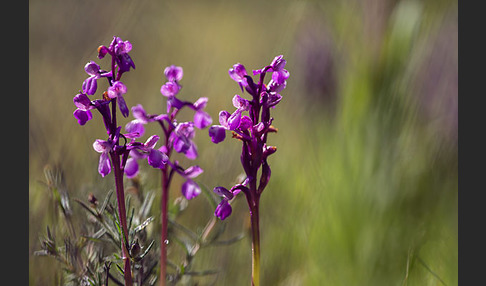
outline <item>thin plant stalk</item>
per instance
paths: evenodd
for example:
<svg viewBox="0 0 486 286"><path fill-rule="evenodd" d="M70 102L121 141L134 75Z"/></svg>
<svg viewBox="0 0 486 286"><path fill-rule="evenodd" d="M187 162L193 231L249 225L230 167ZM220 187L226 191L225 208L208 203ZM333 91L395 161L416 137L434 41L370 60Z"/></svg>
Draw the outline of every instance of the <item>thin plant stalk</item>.
<svg viewBox="0 0 486 286"><path fill-rule="evenodd" d="M260 286L260 244L259 221L259 205L258 203L251 207L250 213L251 219L252 243L252 286Z"/></svg>
<svg viewBox="0 0 486 286"><path fill-rule="evenodd" d="M127 247L127 242L124 238L128 239L128 233L126 213L125 200L123 181L123 172L121 169L119 155L112 151L111 156L113 161L115 178L117 199L119 215L121 228L123 233L121 242L122 254L124 265L124 277L126 286L131 286L132 284L131 266L129 254Z"/></svg>
<svg viewBox="0 0 486 286"><path fill-rule="evenodd" d="M129 241L125 241L125 237L128 240L128 231L126 213L125 198L123 181L123 177L124 173L121 167L120 157L117 151L111 151L111 156L114 167L115 182L116 188L118 208L121 228L122 228L122 242L121 240L122 255L124 266L124 274L125 286L132 286L132 278L130 258L128 250L128 242ZM114 129L116 129L116 99L113 99L112 102L112 131L114 134Z"/></svg>
<svg viewBox="0 0 486 286"><path fill-rule="evenodd" d="M161 224L162 228L161 230L161 234L160 249L161 247L160 256L160 286L166 286L166 274L167 262L168 228L168 203L169 189L168 178L169 180L168 172L168 168L164 168L162 171L162 184L161 207Z"/></svg>
<svg viewBox="0 0 486 286"><path fill-rule="evenodd" d="M167 261L168 232L168 207L169 191L170 181L169 166L167 165L161 169L162 175L161 188L162 186L161 203L161 226L160 257L160 286L166 286ZM166 128L162 122L159 122L165 134L165 144L167 151L167 155L170 159L171 152L169 146L169 140L170 132L172 132L172 129L170 125Z"/></svg>

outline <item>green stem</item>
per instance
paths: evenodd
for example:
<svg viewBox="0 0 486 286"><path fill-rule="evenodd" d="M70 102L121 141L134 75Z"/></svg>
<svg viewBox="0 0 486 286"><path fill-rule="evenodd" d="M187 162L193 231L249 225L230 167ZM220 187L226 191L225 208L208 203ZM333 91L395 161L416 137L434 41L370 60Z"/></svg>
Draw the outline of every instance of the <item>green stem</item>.
<svg viewBox="0 0 486 286"><path fill-rule="evenodd" d="M252 286L260 286L260 244L259 221L259 204L258 199L250 206L251 227L252 233Z"/></svg>

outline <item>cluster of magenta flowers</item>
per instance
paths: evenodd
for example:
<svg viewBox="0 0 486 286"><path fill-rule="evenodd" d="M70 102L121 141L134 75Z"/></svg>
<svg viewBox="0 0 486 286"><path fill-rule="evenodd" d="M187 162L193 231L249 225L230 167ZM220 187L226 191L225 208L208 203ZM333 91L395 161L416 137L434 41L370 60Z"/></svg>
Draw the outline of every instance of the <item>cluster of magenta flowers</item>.
<svg viewBox="0 0 486 286"><path fill-rule="evenodd" d="M216 187L212 190L222 198L214 213L222 221L232 214L231 200L242 191L246 197L249 208L252 234L252 278L251 285L258 286L260 279L260 240L259 217L259 206L260 196L270 180L271 170L267 160L270 155L276 152L276 147L267 144L267 138L269 133L278 131L272 124L273 119L270 115L271 110L283 99L280 93L286 86L290 73L285 69L286 61L281 55L274 58L270 65L258 70L253 70L253 76L259 75L259 80L255 83L252 77L248 75L246 69L242 64L238 63L228 70L230 77L239 84L242 94L246 90L252 99L246 99L236 93L232 100L233 105L236 109L233 113L223 110L219 113L219 125L210 126L209 132L212 142L218 143L224 140L226 136L226 130L230 130L233 134L233 138L239 139L242 143L242 150L240 158L246 177L244 181L228 189L221 186ZM266 85L264 81L267 73L271 73L271 79Z"/></svg>
<svg viewBox="0 0 486 286"><path fill-rule="evenodd" d="M226 136L226 130L232 131L233 137L242 141L241 162L246 175L246 180L242 183L236 185L229 189L222 187L214 187L214 192L223 198L215 211L215 215L223 220L233 212L229 201L242 191L246 196L250 205L257 204L261 194L270 179L271 171L267 161L268 156L276 152L276 147L267 145L267 133L278 131L272 125L273 119L270 115L270 111L283 99L280 93L286 86L289 73L285 68L286 60L281 55L274 58L271 64L253 72L254 76L259 75L259 80L256 84L252 77L248 75L246 69L242 64L238 63L228 70L230 77L239 84L243 94L246 89L252 99L246 99L237 94L233 97L232 102L236 109L233 113L223 110L219 113L219 125L214 125L209 128L209 132L212 142L218 143L224 140ZM268 83L264 84L266 73L271 73L271 79ZM262 171L260 180L257 188L257 175L260 167ZM248 111L248 115L243 114Z"/></svg>
<svg viewBox="0 0 486 286"><path fill-rule="evenodd" d="M145 132L145 125L151 122L157 122L162 128L165 138L165 142L158 150L152 147L159 138L156 134L152 136L143 145L144 148L133 148L130 153L125 170L127 177L131 178L136 176L139 170L138 160L147 158L148 164L155 168L165 169L167 164L175 172L182 176L186 180L182 187L182 193L186 199L190 200L200 194L201 190L197 183L192 180L204 171L197 164L184 169L177 160L171 161L169 158L173 151L184 154L188 159L193 160L197 158L198 154L197 147L193 140L196 132L196 128L203 129L211 124L212 120L208 113L204 111L208 98L202 97L193 103L181 100L176 97L182 87L179 83L183 76L183 71L182 67L171 65L164 70L167 81L161 88L161 94L167 98L167 113L161 114L148 114L140 103L132 108L132 112L134 119L126 124L125 129L128 134L137 134L140 138ZM187 107L195 111L193 121L181 122L177 122L176 116L183 107Z"/></svg>
<svg viewBox="0 0 486 286"><path fill-rule="evenodd" d="M135 65L128 53L132 48L130 41L124 41L116 36L108 47L103 46L98 47L98 58L103 59L107 55L111 55L111 70L107 71L102 69L96 62L91 61L86 64L84 69L89 76L82 84L82 89L73 99L74 103L77 108L73 114L80 125L84 125L93 118L91 111L95 109L101 114L108 136L107 140L96 139L93 145L94 150L100 153L100 157L98 171L103 177L109 174L115 162L110 162L110 157L117 155L121 156L120 168L126 172L131 172L130 168L125 170L129 159L128 155L133 152L137 152L147 154L149 163L151 166L159 168L165 164L167 160L163 153L154 148L159 136L153 135L144 143L134 141L142 135L137 129L124 134L121 133L121 126L117 126L116 107L117 105L123 117L129 117L129 110L123 96L127 93L127 88L121 80L122 75L131 68L135 69ZM106 90L102 92L100 98L92 100L87 96L94 96L98 90L98 80L106 79L109 85Z"/></svg>
<svg viewBox="0 0 486 286"><path fill-rule="evenodd" d="M121 79L123 74L136 67L129 54L132 48L131 42L114 37L109 46L102 45L98 49L98 59L111 58L109 68L105 70L96 62L90 61L83 67L88 76L83 82L81 90L73 99L76 109L73 113L81 127L93 118L92 110L97 110L101 116L107 133L107 138L94 140L93 149L100 154L98 169L99 174L104 177L114 171L118 208L118 216L122 234L121 244L125 285L132 285L131 246L128 240L128 231L123 182L123 177L134 178L140 173L140 161L145 161L152 167L161 171L161 201L160 282L165 286L166 279L168 232L168 201L170 184L175 173L183 177L184 181L181 187L181 193L189 201L201 193L201 187L194 181L204 170L196 164L185 168L175 159L171 158L174 152L182 154L189 160L195 160L198 156L198 149L194 140L197 129L204 129L210 126L208 130L211 141L216 144L225 140L227 130L232 132L232 137L242 141L242 149L240 158L246 177L244 181L228 189L221 186L215 187L213 191L222 198L214 213L214 220L218 219L224 220L232 214L231 201L242 191L245 195L249 206L252 230L252 285L259 285L259 258L260 254L259 233L259 204L260 196L270 180L271 172L267 157L276 152L276 147L267 144L267 134L278 131L272 124L271 110L283 99L280 92L286 88L289 72L285 69L286 61L282 55L275 57L271 64L257 70L253 70L253 76L258 76L258 82L248 75L245 67L239 62L229 69L229 75L240 87L242 96L245 92L250 95L248 99L236 94L231 101L236 109L231 113L225 110L219 112L219 125L212 125L212 119L205 109L208 101L208 97L201 97L194 102L181 100L178 95L182 88L180 83L183 77L183 68L172 64L164 69L166 81L159 90L166 101L166 111L161 114L149 114L140 103L129 109L124 98L127 94L127 88ZM152 135L145 140L140 139L145 136L146 124L154 122L162 128L162 136ZM191 121L178 122L177 116L184 107L195 112ZM117 110L126 118L131 114L134 118L124 126L124 133L117 121ZM107 81L106 89L99 88L101 81ZM271 79L265 83L266 74L271 74Z"/></svg>

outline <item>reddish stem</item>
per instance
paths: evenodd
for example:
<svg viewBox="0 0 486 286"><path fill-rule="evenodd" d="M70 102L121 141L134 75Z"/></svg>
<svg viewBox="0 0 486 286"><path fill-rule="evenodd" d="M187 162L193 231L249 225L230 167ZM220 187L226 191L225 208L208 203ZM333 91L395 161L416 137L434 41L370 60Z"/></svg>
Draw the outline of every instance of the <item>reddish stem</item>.
<svg viewBox="0 0 486 286"><path fill-rule="evenodd" d="M125 286L132 286L132 282L131 267L129 253L127 247L127 242L123 237L124 237L128 240L128 233L125 200L123 181L123 171L121 168L120 159L119 155L115 152L110 153L114 167L116 189L118 208L119 213L120 223L123 233L121 244L123 261L124 263L124 272Z"/></svg>
<svg viewBox="0 0 486 286"><path fill-rule="evenodd" d="M167 258L168 230L167 232L168 226L168 197L169 193L168 186L168 168L163 168L162 171L162 184L161 207L161 227L162 225L161 234L161 238L160 245L161 249L160 258L160 281L159 285L164 286L166 285L166 278Z"/></svg>

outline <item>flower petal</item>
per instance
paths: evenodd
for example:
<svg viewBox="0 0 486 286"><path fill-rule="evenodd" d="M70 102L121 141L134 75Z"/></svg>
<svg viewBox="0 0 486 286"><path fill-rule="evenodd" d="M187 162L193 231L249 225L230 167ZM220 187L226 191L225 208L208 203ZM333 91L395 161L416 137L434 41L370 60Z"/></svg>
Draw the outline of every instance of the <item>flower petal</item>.
<svg viewBox="0 0 486 286"><path fill-rule="evenodd" d="M137 104L131 108L133 117L137 119L142 123L145 124L149 122L149 119L146 112L141 104Z"/></svg>
<svg viewBox="0 0 486 286"><path fill-rule="evenodd" d="M206 97L202 97L198 99L193 105L194 108L198 110L203 109L206 107L208 100L208 98Z"/></svg>
<svg viewBox="0 0 486 286"><path fill-rule="evenodd" d="M194 123L194 124L197 128L202 129L206 128L208 126L212 123L212 119L209 114L201 110L198 110L194 115L194 119L193 117Z"/></svg>
<svg viewBox="0 0 486 286"><path fill-rule="evenodd" d="M158 141L160 137L156 135L153 135L149 137L144 144L145 147L151 149L153 149Z"/></svg>
<svg viewBox="0 0 486 286"><path fill-rule="evenodd" d="M167 67L166 67L164 71L164 74L169 81L179 81L182 79L183 75L183 68L178 66L172 65Z"/></svg>
<svg viewBox="0 0 486 286"><path fill-rule="evenodd" d="M90 75L90 76L94 76L98 75L100 68L100 66L96 63L93 61L91 61L87 63L84 68L86 73Z"/></svg>
<svg viewBox="0 0 486 286"><path fill-rule="evenodd" d="M101 175L103 177L110 173L111 169L111 166L108 153L101 153L99 162L98 171Z"/></svg>
<svg viewBox="0 0 486 286"><path fill-rule="evenodd" d="M97 78L94 76L90 76L83 82L82 86L83 92L87 94L88 95L92 95L96 93L97 87Z"/></svg>
<svg viewBox="0 0 486 286"><path fill-rule="evenodd" d="M203 169L196 165L190 167L185 170L184 171L184 175L188 178L194 178L198 176L202 173L203 173Z"/></svg>
<svg viewBox="0 0 486 286"><path fill-rule="evenodd" d="M153 167L156 168L161 168L167 163L168 159L167 155L155 149L151 149L150 153L148 157L148 164Z"/></svg>
<svg viewBox="0 0 486 286"><path fill-rule="evenodd" d="M136 176L137 175L139 170L139 166L137 160L133 158L129 158L126 163L124 170L125 173L128 178L132 178Z"/></svg>
<svg viewBox="0 0 486 286"><path fill-rule="evenodd" d="M247 72L245 68L242 64L238 63L234 65L233 66L233 67L228 70L230 71L228 71L231 78L235 81L242 84L244 86L248 85L247 84L245 77L246 74L247 76Z"/></svg>
<svg viewBox="0 0 486 286"><path fill-rule="evenodd" d="M225 137L225 131L226 129L222 126L216 125L214 125L210 127L208 131L212 142L216 144L220 142L224 141Z"/></svg>
<svg viewBox="0 0 486 286"><path fill-rule="evenodd" d="M184 153L187 158L193 160L197 158L198 154L196 145L192 142L191 143L189 149L185 152Z"/></svg>
<svg viewBox="0 0 486 286"><path fill-rule="evenodd" d="M221 110L219 114L219 123L223 126L227 128L228 128L228 120L231 115L228 111L224 110Z"/></svg>
<svg viewBox="0 0 486 286"><path fill-rule="evenodd" d="M82 93L79 94L77 94L73 99L73 101L76 107L81 110L86 111L95 107L91 105L91 101L86 94Z"/></svg>
<svg viewBox="0 0 486 286"><path fill-rule="evenodd" d="M101 153L109 153L113 148L113 143L114 142L97 139L96 139L93 144L93 147L96 152Z"/></svg>
<svg viewBox="0 0 486 286"><path fill-rule="evenodd" d="M160 91L162 94L163 95L167 97L175 96L179 91L180 90L180 86L175 82L169 81L162 86Z"/></svg>
<svg viewBox="0 0 486 286"><path fill-rule="evenodd" d="M245 111L249 110L250 105L249 101L243 98L237 94L233 97L232 102L235 108L239 109L243 111Z"/></svg>
<svg viewBox="0 0 486 286"><path fill-rule="evenodd" d="M86 124L86 122L92 119L92 115L91 111L87 110L76 109L73 114L76 119L77 119L79 124L82 126Z"/></svg>
<svg viewBox="0 0 486 286"><path fill-rule="evenodd" d="M145 131L144 124L138 119L136 119L129 122L125 125L125 129L128 133L136 135L132 138L138 138L143 136Z"/></svg>
<svg viewBox="0 0 486 286"><path fill-rule="evenodd" d="M182 193L187 200L191 200L191 199L196 197L201 193L201 189L198 184L193 181L189 179L183 184L181 189Z"/></svg>
<svg viewBox="0 0 486 286"><path fill-rule="evenodd" d="M237 109L228 119L228 128L231 130L235 130L239 127L241 120L241 115L242 111L239 109Z"/></svg>
<svg viewBox="0 0 486 286"><path fill-rule="evenodd" d="M227 217L231 215L232 211L232 207L231 206L228 202L227 200L223 199L219 205L217 207L214 214L216 214L214 215L222 220L226 219Z"/></svg>
<svg viewBox="0 0 486 286"><path fill-rule="evenodd" d="M227 188L221 187L215 187L213 190L213 192L217 194L219 196L224 197L228 199L232 199L234 197L233 193L226 189Z"/></svg>
<svg viewBox="0 0 486 286"><path fill-rule="evenodd" d="M119 106L120 111L124 117L128 117L129 113L129 110L125 101L122 95L121 94L117 97L117 101Z"/></svg>

